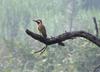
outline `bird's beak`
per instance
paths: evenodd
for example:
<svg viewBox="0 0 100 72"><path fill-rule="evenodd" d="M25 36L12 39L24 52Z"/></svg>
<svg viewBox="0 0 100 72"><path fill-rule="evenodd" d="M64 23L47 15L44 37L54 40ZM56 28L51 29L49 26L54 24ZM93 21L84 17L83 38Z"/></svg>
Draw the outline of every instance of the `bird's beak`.
<svg viewBox="0 0 100 72"><path fill-rule="evenodd" d="M36 22L38 21L34 20L32 21Z"/></svg>
<svg viewBox="0 0 100 72"><path fill-rule="evenodd" d="M34 20L33 21L37 23L35 24L39 24L38 20Z"/></svg>

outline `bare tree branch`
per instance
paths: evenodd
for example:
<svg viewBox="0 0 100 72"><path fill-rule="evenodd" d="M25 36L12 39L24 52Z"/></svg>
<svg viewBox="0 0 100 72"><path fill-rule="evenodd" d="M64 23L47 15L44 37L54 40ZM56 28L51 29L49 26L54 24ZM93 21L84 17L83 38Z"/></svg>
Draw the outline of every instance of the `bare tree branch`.
<svg viewBox="0 0 100 72"><path fill-rule="evenodd" d="M90 41L94 43L95 44L100 47L100 39L93 35L87 32L83 31L79 31L67 32L64 33L55 37L50 38L46 38L46 39L42 37L42 36L32 32L31 31L27 29L26 32L28 35L37 40L47 45L50 45L62 42L69 39L73 39L74 38L75 39L77 37L81 37L85 38Z"/></svg>

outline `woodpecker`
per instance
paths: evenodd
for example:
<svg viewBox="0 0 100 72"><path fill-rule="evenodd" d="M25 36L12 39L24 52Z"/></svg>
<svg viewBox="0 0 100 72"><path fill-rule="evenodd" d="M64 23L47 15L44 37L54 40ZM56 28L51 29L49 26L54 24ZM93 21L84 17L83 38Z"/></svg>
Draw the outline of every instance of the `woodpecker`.
<svg viewBox="0 0 100 72"><path fill-rule="evenodd" d="M32 20L37 23L39 32L41 33L44 38L47 38L47 35L45 27L42 22L43 21L39 19L37 20Z"/></svg>

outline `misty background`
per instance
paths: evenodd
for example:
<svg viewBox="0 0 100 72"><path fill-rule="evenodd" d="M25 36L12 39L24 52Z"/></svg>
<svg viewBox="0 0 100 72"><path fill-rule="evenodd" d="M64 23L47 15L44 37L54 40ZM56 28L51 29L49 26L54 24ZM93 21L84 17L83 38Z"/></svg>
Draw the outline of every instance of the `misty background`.
<svg viewBox="0 0 100 72"><path fill-rule="evenodd" d="M37 29L37 25L31 20L36 19L42 19L43 23L45 26L47 31L48 37L55 36L56 36L65 32L76 31L83 30L92 34L95 35L95 25L94 25L92 17L96 17L97 19L99 29L100 31L100 0L0 0L0 72L93 72L94 68L100 65L100 48L98 47L94 44L87 40L83 38L77 38L72 40L68 40L64 42L66 46L63 47L56 44L54 45L49 46L45 52L41 55L37 54L34 54L34 52L43 48L44 44L43 44L28 36L25 32L26 28L36 33L40 34Z"/></svg>

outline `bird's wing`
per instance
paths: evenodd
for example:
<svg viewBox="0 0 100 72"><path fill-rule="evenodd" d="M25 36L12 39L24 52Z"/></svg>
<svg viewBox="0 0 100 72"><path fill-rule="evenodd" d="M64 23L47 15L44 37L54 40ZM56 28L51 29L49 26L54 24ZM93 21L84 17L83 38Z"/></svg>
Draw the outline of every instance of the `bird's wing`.
<svg viewBox="0 0 100 72"><path fill-rule="evenodd" d="M44 37L47 37L47 35L45 27L43 25L42 33Z"/></svg>
<svg viewBox="0 0 100 72"><path fill-rule="evenodd" d="M42 32L43 37L47 37L46 30L44 26L42 25L43 26L39 26L38 29L40 32L41 34Z"/></svg>

